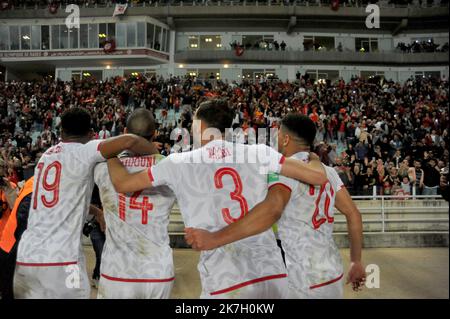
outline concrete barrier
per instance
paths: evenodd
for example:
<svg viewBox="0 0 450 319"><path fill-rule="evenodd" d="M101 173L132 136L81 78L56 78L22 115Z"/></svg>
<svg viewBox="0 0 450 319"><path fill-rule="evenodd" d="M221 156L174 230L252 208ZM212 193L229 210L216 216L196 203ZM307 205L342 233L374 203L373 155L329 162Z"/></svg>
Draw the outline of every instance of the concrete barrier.
<svg viewBox="0 0 450 319"><path fill-rule="evenodd" d="M364 242L364 247L448 247L449 221L449 207L448 202L439 199L423 200L385 200L383 204L381 200L354 200L360 210L363 220ZM178 207L175 206L170 217L169 231L172 247L188 247L184 240L184 223ZM334 237L337 244L340 248L348 247L347 226L345 216L335 210Z"/></svg>

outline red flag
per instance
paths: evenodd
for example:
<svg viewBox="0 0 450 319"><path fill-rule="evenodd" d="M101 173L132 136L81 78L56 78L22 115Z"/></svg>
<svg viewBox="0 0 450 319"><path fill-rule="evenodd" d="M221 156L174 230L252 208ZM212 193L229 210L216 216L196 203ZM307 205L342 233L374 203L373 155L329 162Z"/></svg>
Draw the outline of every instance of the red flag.
<svg viewBox="0 0 450 319"><path fill-rule="evenodd" d="M123 3L125 4L116 4L115 9L113 13L113 17L119 15L124 15L127 8L128 7L128 3Z"/></svg>
<svg viewBox="0 0 450 319"><path fill-rule="evenodd" d="M333 11L337 11L339 8L340 4L339 0L331 0L331 8Z"/></svg>
<svg viewBox="0 0 450 319"><path fill-rule="evenodd" d="M8 0L2 0L0 4L0 10L6 10L10 8L10 1Z"/></svg>
<svg viewBox="0 0 450 319"><path fill-rule="evenodd" d="M244 52L244 48L241 46L236 46L235 51L236 56L242 56L242 55Z"/></svg>

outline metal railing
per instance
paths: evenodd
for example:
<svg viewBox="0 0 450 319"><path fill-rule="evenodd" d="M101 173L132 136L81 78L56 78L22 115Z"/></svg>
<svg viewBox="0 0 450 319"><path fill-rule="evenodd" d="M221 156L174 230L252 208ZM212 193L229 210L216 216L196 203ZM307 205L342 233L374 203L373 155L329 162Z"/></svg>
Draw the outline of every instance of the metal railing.
<svg viewBox="0 0 450 319"><path fill-rule="evenodd" d="M369 207L357 206L364 217L364 213L375 213L379 212L381 218L375 219L363 220L363 223L381 223L381 231L382 233L386 232L386 223L442 223L447 224L446 230L448 231L448 225L449 219L447 214L445 218L426 217L414 218L408 218L408 214L417 214L419 213L428 214L426 205L406 205L409 200L421 200L419 203L423 204L425 200L432 201L440 201L440 204L444 203L443 205L439 205L440 210L432 212L430 213L439 213L443 214L448 212L449 206L448 202L445 202L440 195L404 195L400 196L396 195L373 195L369 196L352 196L352 200L361 201L367 200L372 203L375 201L379 202L379 205ZM405 218L388 218L389 213L402 214ZM395 205L387 205L387 203L393 204Z"/></svg>
<svg viewBox="0 0 450 319"><path fill-rule="evenodd" d="M437 195L428 196L428 195L405 196L408 200L420 199L421 201L415 204L410 201L408 206L404 206L399 203L408 203L408 201L398 200L398 196L391 196L378 195L374 196L352 196L352 199L355 200L363 218L363 225L374 224L381 224L380 230L375 230L365 231L365 233L382 233L389 232L386 225L390 223L409 224L415 224L419 223L432 225L439 224L439 228L432 231L441 231L448 232L448 228L449 218L447 213L449 208L448 202L444 201L441 196ZM184 234L184 224L180 214L179 207L176 205L173 209L171 215L170 227L173 229L169 232L173 235L180 235ZM431 212L427 211L427 206L422 204L426 201L439 201L439 205ZM408 215L426 214L429 213L445 215L444 217L408 217ZM336 215L335 222L335 226L346 224L346 220L343 215ZM379 214L378 218L365 219L364 217L371 214L375 215ZM403 218L390 218L389 214L400 214ZM373 204L375 201L376 205L370 205L370 207L364 207L363 203L368 203ZM418 230L409 230L415 232ZM338 229L337 233L341 233Z"/></svg>

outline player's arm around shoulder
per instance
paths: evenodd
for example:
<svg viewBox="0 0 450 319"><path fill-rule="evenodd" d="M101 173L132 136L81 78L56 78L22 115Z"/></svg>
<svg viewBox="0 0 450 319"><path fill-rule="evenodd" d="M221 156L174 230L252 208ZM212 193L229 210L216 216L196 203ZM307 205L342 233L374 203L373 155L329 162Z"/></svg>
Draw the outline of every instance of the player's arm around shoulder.
<svg viewBox="0 0 450 319"><path fill-rule="evenodd" d="M119 193L124 193L140 191L141 190L152 187L152 183L153 179L151 175L150 169L146 169L139 172L133 173L128 172L128 171L119 159L120 158L115 157L115 158L108 159L108 169L111 181L115 189Z"/></svg>
<svg viewBox="0 0 450 319"><path fill-rule="evenodd" d="M315 185L321 185L327 182L327 177L325 169L320 161L319 157L315 153L310 153L310 158L309 163L305 163L299 160L291 158L286 158L282 164L280 173L285 176L295 179L308 184Z"/></svg>
<svg viewBox="0 0 450 319"><path fill-rule="evenodd" d="M167 185L174 188L179 179L176 174L176 165L180 159L179 158L182 153L178 154L172 154L165 158L159 160L156 165L152 165L150 168L134 173L130 173L124 166L121 161L117 158L108 159L108 169L111 181L115 189L119 193L126 193L139 191L144 189L163 185Z"/></svg>
<svg viewBox="0 0 450 319"><path fill-rule="evenodd" d="M104 158L109 159L115 157L122 152L126 150L129 150L137 154L154 154L158 153L158 145L147 140L139 136L132 134L124 134L119 136L106 139L102 141L98 144L98 149Z"/></svg>
<svg viewBox="0 0 450 319"><path fill-rule="evenodd" d="M203 229L185 228L186 234L185 238L188 244L192 246L195 250L210 250L260 233L267 230L275 224L281 216L284 209L290 199L291 191L281 184L275 184L269 190L264 200L255 206L250 211L245 217L216 232L209 232Z"/></svg>

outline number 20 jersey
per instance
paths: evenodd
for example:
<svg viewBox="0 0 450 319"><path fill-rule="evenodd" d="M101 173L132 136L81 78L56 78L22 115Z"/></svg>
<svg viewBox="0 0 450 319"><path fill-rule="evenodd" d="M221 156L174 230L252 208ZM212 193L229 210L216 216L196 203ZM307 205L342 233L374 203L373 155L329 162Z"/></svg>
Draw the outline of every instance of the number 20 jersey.
<svg viewBox="0 0 450 319"><path fill-rule="evenodd" d="M269 177L269 185L282 184L291 189L291 196L277 225L279 234L285 253L289 283L291 288L308 291L312 287L323 284L338 278L343 274L343 268L340 254L333 238L334 206L336 193L344 186L337 173L332 167L325 166L328 182L321 186L313 186L282 176ZM299 152L290 157L307 162L309 154L305 152Z"/></svg>
<svg viewBox="0 0 450 319"><path fill-rule="evenodd" d="M22 237L19 244L17 259L18 263L30 266L42 264L52 266L75 264L79 261L81 248L82 227L88 212L94 184L93 173L94 168L97 163L105 160L99 150L100 141L95 140L85 144L77 143L60 143L48 149L40 159L36 167L34 177L34 187L27 228Z"/></svg>
<svg viewBox="0 0 450 319"><path fill-rule="evenodd" d="M213 232L219 230L243 216L266 197L268 187L267 175L262 168L275 173L280 171L283 160L282 155L265 145L251 145L235 144L219 140L214 140L200 148L190 152L172 154L158 164L151 167L149 173L154 186L167 185L174 191L186 226L204 229ZM283 264L280 251L276 244L275 236L270 229L260 234L208 251L202 251L198 266L204 296L213 296L232 291L255 282L286 277L286 269Z"/></svg>
<svg viewBox="0 0 450 319"><path fill-rule="evenodd" d="M106 241L103 249L101 269L102 277L112 280L147 281L172 281L174 276L172 250L169 245L169 237L168 232L169 216L175 200L173 192L166 186L156 187L133 193L118 194L115 190L110 179L106 163L99 163L94 170L95 182L99 188L100 195L106 222ZM156 164L165 157L159 155L136 157L121 157L121 161L130 172L136 172L147 169Z"/></svg>

